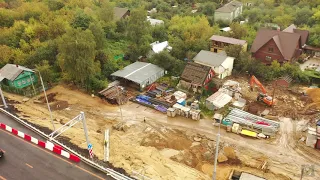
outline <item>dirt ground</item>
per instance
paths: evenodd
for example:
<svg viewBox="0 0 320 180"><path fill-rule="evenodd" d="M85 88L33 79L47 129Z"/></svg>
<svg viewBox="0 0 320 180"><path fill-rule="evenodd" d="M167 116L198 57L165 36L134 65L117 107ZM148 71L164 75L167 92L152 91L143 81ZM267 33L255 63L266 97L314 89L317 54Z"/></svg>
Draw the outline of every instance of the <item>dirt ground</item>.
<svg viewBox="0 0 320 180"><path fill-rule="evenodd" d="M212 120L193 121L185 118L169 118L165 115L149 108L131 103L121 106L121 112L118 106L111 105L97 97L93 97L77 90L62 86L57 86L47 91L53 113L54 123L57 129L81 112L85 112L90 139L95 154L99 159L103 160L103 147L104 131L111 128L110 141L110 162L116 167L121 167L129 174L137 172L153 179L211 179L213 166L213 155L216 147L215 139L217 130L212 125ZM299 179L300 167L307 163L319 164L314 157L320 158L319 151L307 147L297 140L306 135L302 132L309 123L310 115L304 121L294 121L286 119L280 119L281 125L279 137L270 141L251 139L228 133L222 130L222 139L219 147L220 157L227 160L218 164L217 171L218 179L226 179L232 169L249 172L268 179ZM19 112L18 114L34 124L52 129L48 111L43 96L36 97L28 100L20 96L5 93L6 97L10 99L14 106ZM81 148L86 149L86 144L83 129L80 123L61 135L71 139L71 143L77 145ZM286 99L287 108L295 108L300 110L310 100L298 100L299 107L288 107L290 103L296 103ZM298 99L297 95L281 92L278 97L286 95ZM261 170L261 166L266 160L268 164L268 170ZM255 95L247 91L248 97L250 94L254 104ZM317 169L316 174L320 178L320 173ZM245 83L241 83L245 91ZM278 117L285 112L279 112ZM261 110L267 107L261 106ZM143 122L145 116L147 121ZM119 118L122 112L123 117ZM126 128L117 128L121 126ZM299 133L295 132L299 129Z"/></svg>

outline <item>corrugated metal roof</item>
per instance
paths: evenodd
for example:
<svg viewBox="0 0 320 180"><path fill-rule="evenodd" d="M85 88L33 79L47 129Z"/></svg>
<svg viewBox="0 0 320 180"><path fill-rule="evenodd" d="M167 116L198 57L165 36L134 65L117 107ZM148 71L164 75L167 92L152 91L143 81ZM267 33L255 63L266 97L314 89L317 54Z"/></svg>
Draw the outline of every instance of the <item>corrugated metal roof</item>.
<svg viewBox="0 0 320 180"><path fill-rule="evenodd" d="M124 68L125 69L119 70L111 74L112 76L124 78L139 84L143 83L144 81L162 71L164 71L163 69L156 65L150 63L140 62L136 62L134 63L129 65Z"/></svg>
<svg viewBox="0 0 320 180"><path fill-rule="evenodd" d="M150 16L147 16L147 21L149 21L152 26L163 24L164 24L164 21L163 20L155 19L150 18Z"/></svg>
<svg viewBox="0 0 320 180"><path fill-rule="evenodd" d="M34 72L34 71L30 69L19 65L11 64L7 64L2 68L0 70L0 79L1 81L5 78L12 81L16 79L16 77L18 77L19 76L21 72L26 71L30 72Z"/></svg>
<svg viewBox="0 0 320 180"><path fill-rule="evenodd" d="M207 65L217 67L221 65L227 58L228 56L220 54L215 53L210 51L202 50L192 59L197 63L203 64Z"/></svg>
<svg viewBox="0 0 320 180"><path fill-rule="evenodd" d="M247 41L238 39L227 37L222 36L214 35L210 38L210 40L219 41L217 42L222 42L230 44L239 45L243 45L247 43L245 42Z"/></svg>
<svg viewBox="0 0 320 180"><path fill-rule="evenodd" d="M208 101L212 103L215 107L220 108L224 107L227 104L232 100L232 97L226 94L219 91L218 91L212 95L205 100Z"/></svg>

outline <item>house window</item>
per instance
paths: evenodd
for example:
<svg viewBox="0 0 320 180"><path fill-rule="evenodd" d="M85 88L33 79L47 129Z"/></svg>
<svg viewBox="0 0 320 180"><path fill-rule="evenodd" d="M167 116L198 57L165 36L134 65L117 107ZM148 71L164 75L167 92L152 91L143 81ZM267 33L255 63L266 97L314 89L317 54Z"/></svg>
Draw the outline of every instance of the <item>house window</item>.
<svg viewBox="0 0 320 180"><path fill-rule="evenodd" d="M265 60L266 58L266 61L271 61L272 58L270 56L266 56Z"/></svg>
<svg viewBox="0 0 320 180"><path fill-rule="evenodd" d="M268 50L268 52L272 53L273 51L273 47L269 47Z"/></svg>

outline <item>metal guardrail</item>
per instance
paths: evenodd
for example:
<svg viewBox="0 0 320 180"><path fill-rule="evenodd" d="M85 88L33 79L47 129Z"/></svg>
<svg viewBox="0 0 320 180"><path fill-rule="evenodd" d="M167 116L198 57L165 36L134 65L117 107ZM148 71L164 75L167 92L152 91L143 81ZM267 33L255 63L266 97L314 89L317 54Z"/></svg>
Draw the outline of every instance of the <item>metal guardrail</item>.
<svg viewBox="0 0 320 180"><path fill-rule="evenodd" d="M90 166L99 170L116 179L117 180L135 180L122 174L112 169L108 168L106 168L86 158L73 150L60 142L54 139L52 141L57 144L61 146L66 150L76 155L81 158L82 161ZM36 133L44 138L49 140L49 136L48 135L29 124L12 114L2 108L0 108L0 111L14 119L32 131Z"/></svg>

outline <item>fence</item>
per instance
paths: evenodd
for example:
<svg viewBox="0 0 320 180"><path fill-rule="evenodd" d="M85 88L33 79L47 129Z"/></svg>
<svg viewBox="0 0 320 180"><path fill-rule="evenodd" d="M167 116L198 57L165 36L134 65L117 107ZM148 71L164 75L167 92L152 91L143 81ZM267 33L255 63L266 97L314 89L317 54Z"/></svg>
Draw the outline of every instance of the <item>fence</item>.
<svg viewBox="0 0 320 180"><path fill-rule="evenodd" d="M31 86L24 88L20 89L18 88L12 87L5 85L1 84L1 88L5 91L11 93L17 94L28 97L30 98L35 96L41 93L43 90L42 86L38 86L33 89ZM50 86L49 86L45 84L44 87L45 85L45 90L50 89Z"/></svg>

